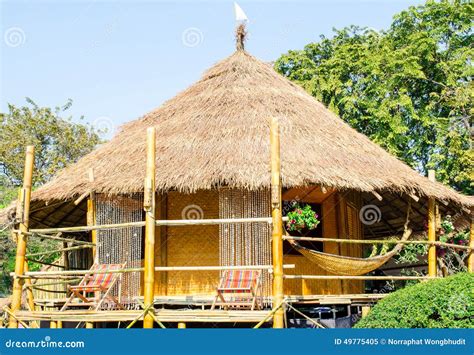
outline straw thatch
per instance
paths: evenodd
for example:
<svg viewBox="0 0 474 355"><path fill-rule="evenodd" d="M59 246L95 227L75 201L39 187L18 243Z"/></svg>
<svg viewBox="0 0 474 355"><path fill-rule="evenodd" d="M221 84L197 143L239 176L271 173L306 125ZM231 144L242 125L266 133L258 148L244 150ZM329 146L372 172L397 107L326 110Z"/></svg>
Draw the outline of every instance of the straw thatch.
<svg viewBox="0 0 474 355"><path fill-rule="evenodd" d="M473 200L437 183L432 183L345 123L302 89L277 73L269 66L241 49L209 69L198 82L148 114L123 126L113 139L58 174L53 180L34 192L33 199L45 201L70 199L92 189L98 192L114 194L142 191L145 172L145 148L146 128L155 125L157 132L157 190L164 191L174 189L187 192L224 186L252 189L266 187L270 185L269 121L272 116L279 117L281 129L282 169L283 186L288 187L318 184L339 189L353 189L361 191L381 191L399 193L413 193L423 196L430 196L468 206L473 206ZM92 167L96 181L89 183L87 172Z"/></svg>

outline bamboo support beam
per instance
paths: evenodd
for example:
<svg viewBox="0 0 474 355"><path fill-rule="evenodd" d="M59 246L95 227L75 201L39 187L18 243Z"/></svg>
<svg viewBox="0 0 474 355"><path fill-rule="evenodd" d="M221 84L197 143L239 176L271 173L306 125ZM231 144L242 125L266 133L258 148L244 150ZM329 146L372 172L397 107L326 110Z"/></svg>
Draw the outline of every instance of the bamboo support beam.
<svg viewBox="0 0 474 355"><path fill-rule="evenodd" d="M21 320L19 320L13 312L6 306L2 309L10 316L8 317L15 319L16 322L21 324L24 328L28 329L29 327L26 323Z"/></svg>
<svg viewBox="0 0 474 355"><path fill-rule="evenodd" d="M24 284L24 288L36 288L40 287L57 285L61 285L78 282L79 280L80 282L81 278L76 278L74 279L67 280L61 281L51 282L47 283L43 283L37 284L39 283L28 285Z"/></svg>
<svg viewBox="0 0 474 355"><path fill-rule="evenodd" d="M155 220L155 226L175 226L206 225L217 225L239 223L265 223L272 224L272 219L268 217L254 217L252 218L239 218L217 219L203 219L165 220ZM30 233L55 233L62 232L66 233L85 232L89 232L93 230L99 230L116 229L134 227L144 227L146 222L144 221L136 221L138 222L133 222L113 224L109 224L89 226L63 227L55 228L31 229ZM288 217L283 217L282 220L287 221Z"/></svg>
<svg viewBox="0 0 474 355"><path fill-rule="evenodd" d="M291 305L290 303L286 302L285 301L285 305L289 307L291 309L296 313L302 316L309 321L315 325L316 327L321 328L325 328L324 326L317 322L313 319L309 317Z"/></svg>
<svg viewBox="0 0 474 355"><path fill-rule="evenodd" d="M129 329L133 327L133 325L134 325L148 313L150 309L153 305L151 304L146 307L145 306L142 313L141 313L137 316L130 322L126 328L127 329Z"/></svg>
<svg viewBox="0 0 474 355"><path fill-rule="evenodd" d="M90 196L90 192L88 191L84 193L80 196L74 201L74 205L79 205L82 201Z"/></svg>
<svg viewBox="0 0 474 355"><path fill-rule="evenodd" d="M88 242L72 238L68 238L60 237L61 234L62 236L62 232L60 232L53 236L51 235L35 233L28 232L27 235L30 237L37 237L41 239L48 239L60 241L69 242L74 244L83 245L95 246L95 243Z"/></svg>
<svg viewBox="0 0 474 355"><path fill-rule="evenodd" d="M167 329L166 328L162 322L157 318L153 311L153 303L148 309L148 311L147 311L153 319L158 325L160 328L165 329ZM136 300L142 308L146 308L145 307L144 303L139 300Z"/></svg>
<svg viewBox="0 0 474 355"><path fill-rule="evenodd" d="M28 254L27 253L25 257L28 258L39 256L49 255L52 254L57 253L61 253L67 251L82 249L88 248L92 248L92 246L90 245L79 245L81 246L76 246L72 247L62 248L54 250L47 251L45 252L41 252Z"/></svg>
<svg viewBox="0 0 474 355"><path fill-rule="evenodd" d="M280 303L269 312L261 321L254 326L254 329L258 329L259 328L273 316L278 310L282 308L284 303L285 303L285 299L282 299Z"/></svg>
<svg viewBox="0 0 474 355"><path fill-rule="evenodd" d="M371 308L370 306L366 305L367 306L362 306L361 311L361 317L363 318L367 317L370 312Z"/></svg>
<svg viewBox="0 0 474 355"><path fill-rule="evenodd" d="M428 201L428 241L432 242L436 242L436 215L435 211L436 207L436 203L434 198L430 197ZM436 256L436 245L431 244L428 250L428 275L432 277L436 277L437 273ZM428 179L433 182L435 181L435 174L434 170L428 170Z"/></svg>
<svg viewBox="0 0 474 355"><path fill-rule="evenodd" d="M63 264L63 269L68 270L69 268L69 254L67 250L63 250L62 254ZM68 243L63 241L62 244L64 249L68 248Z"/></svg>
<svg viewBox="0 0 474 355"><path fill-rule="evenodd" d="M126 268L126 269L102 271L98 270L77 270L55 271L36 271L28 272L23 275L17 277L30 278L28 277L35 278L43 276L49 277L66 276L72 277L79 275L91 275L109 273L121 273L140 272L144 271L144 268L136 267L138 268ZM210 271L233 270L272 270L273 266L271 265L244 265L240 266L168 266L164 267L158 266L153 269L158 272L162 271L164 272L171 271ZM295 269L295 264L284 264L282 269ZM14 273L9 274L14 276Z"/></svg>
<svg viewBox="0 0 474 355"><path fill-rule="evenodd" d="M32 292L31 289L27 289L27 300L30 310L34 311L35 309L34 297ZM23 286L21 287L25 287L32 286L31 278L25 278L25 281ZM28 264L25 258L24 272L27 273L29 270Z"/></svg>
<svg viewBox="0 0 474 355"><path fill-rule="evenodd" d="M284 275L284 279L302 279L325 280L426 280L433 279L433 277L427 276L364 276L348 276L326 275Z"/></svg>
<svg viewBox="0 0 474 355"><path fill-rule="evenodd" d="M382 201L383 199L383 197L375 191L371 191L371 192L375 198L379 201Z"/></svg>
<svg viewBox="0 0 474 355"><path fill-rule="evenodd" d="M89 194L89 198L87 200L87 213L86 217L87 225L92 226L96 225L96 199L94 191L90 190ZM97 242L97 230L94 229L90 231L91 235L91 243L95 245L92 250L92 254L94 262L96 262L96 248L95 246ZM89 182L92 184L94 181L94 174L92 168L89 171Z"/></svg>
<svg viewBox="0 0 474 355"><path fill-rule="evenodd" d="M292 236L282 236L283 240L298 240L302 241L325 242L345 243L352 244L425 244L464 250L470 250L473 248L470 246L464 246L450 243L446 243L438 241L418 240L389 240L391 239L383 240L363 240L347 239L325 238L306 237Z"/></svg>
<svg viewBox="0 0 474 355"><path fill-rule="evenodd" d="M237 323L256 323L261 321L264 317L268 316L268 311L232 310L180 310L162 309L154 310L150 308L149 313L153 314L159 322L170 322L174 323L181 322L189 323L196 322L210 322L214 323L218 322ZM80 310L71 311L67 310L62 312L56 311L47 311L37 312L21 311L16 315L17 319L24 321L36 320L43 321L84 322L127 322L132 321L138 316L142 317L144 310L116 310L102 311Z"/></svg>
<svg viewBox="0 0 474 355"><path fill-rule="evenodd" d="M25 164L22 193L20 193L21 200L18 201L22 215L19 216L21 220L19 227L19 232L17 235L17 247L15 263L15 275L24 275L25 258L27 243L27 235L24 233L28 232L29 224L30 201L31 195L34 160L34 146L27 146L26 151ZM20 310L23 285L24 280L20 278L16 277L14 279L12 297L11 311L13 314ZM15 317L10 316L9 323L9 328L18 328L18 323Z"/></svg>
<svg viewBox="0 0 474 355"><path fill-rule="evenodd" d="M156 225L155 220L155 202L155 173L156 151L156 132L154 127L147 128L147 145L146 174L144 192L144 209L146 213L145 236L144 277L144 306L148 308L153 305L154 297L154 282L155 259L154 255L155 251L155 229ZM143 321L143 328L153 328L154 319L147 311Z"/></svg>
<svg viewBox="0 0 474 355"><path fill-rule="evenodd" d="M283 241L282 236L283 232L282 219L281 186L280 142L280 129L277 117L272 117L270 131L271 172L271 192L272 214L272 249L273 271L272 294L273 292L273 304L280 304L284 299L283 276ZM273 328L284 328L284 310L281 305L276 311L273 318Z"/></svg>

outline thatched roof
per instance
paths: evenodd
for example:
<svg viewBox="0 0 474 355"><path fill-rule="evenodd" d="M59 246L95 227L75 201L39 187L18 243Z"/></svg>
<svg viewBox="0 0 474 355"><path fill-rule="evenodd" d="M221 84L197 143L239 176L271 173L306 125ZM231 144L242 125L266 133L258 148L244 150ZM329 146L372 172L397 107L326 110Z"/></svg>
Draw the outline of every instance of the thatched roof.
<svg viewBox="0 0 474 355"><path fill-rule="evenodd" d="M270 183L269 144L269 118L276 115L281 121L282 177L284 186L289 187L317 184L340 189L402 193L412 193L470 206L474 201L438 183L432 183L348 125L302 89L274 71L272 67L258 60L240 49L208 70L199 81L158 108L139 119L124 125L114 137L78 162L61 171L53 180L34 192L33 200L63 200L72 198L92 189L97 192L115 194L142 191L145 171L145 150L146 128L153 125L157 131L156 189L163 191L174 189L187 192L224 186L252 189L268 187ZM88 183L88 171L93 168L95 179L94 183Z"/></svg>

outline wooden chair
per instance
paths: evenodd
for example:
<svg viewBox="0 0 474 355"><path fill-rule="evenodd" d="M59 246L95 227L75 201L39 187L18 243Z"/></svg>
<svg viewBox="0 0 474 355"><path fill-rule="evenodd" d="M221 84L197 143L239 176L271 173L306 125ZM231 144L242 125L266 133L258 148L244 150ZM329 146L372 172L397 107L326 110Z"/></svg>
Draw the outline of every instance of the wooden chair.
<svg viewBox="0 0 474 355"><path fill-rule="evenodd" d="M229 308L246 309L254 310L257 306L257 309L261 309L261 304L260 300L262 272L261 270L237 270L224 270L218 286L216 290L216 296L211 307L211 311L217 306L227 309Z"/></svg>
<svg viewBox="0 0 474 355"><path fill-rule="evenodd" d="M121 291L122 273L117 272L111 273L106 271L117 271L123 269L126 263L121 264L93 264L90 270L92 272L98 271L103 273L96 273L86 274L79 284L74 286L68 286L68 290L72 293L61 309L61 312L69 307L80 307L89 306L89 310L99 310L105 300L110 300L118 307L121 309L126 309L121 303L120 297ZM111 290L118 281L118 298L112 295L111 294Z"/></svg>

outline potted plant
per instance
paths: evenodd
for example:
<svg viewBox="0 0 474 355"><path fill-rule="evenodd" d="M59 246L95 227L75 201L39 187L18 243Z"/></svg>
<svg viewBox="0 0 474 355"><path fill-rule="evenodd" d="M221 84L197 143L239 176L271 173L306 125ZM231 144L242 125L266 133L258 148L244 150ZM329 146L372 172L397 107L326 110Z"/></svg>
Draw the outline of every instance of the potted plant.
<svg viewBox="0 0 474 355"><path fill-rule="evenodd" d="M305 230L313 230L318 226L320 222L318 214L314 211L312 209L310 205L306 205L302 207L301 205L295 204L292 210L287 214L288 220L286 224L287 231L294 231L301 232Z"/></svg>

